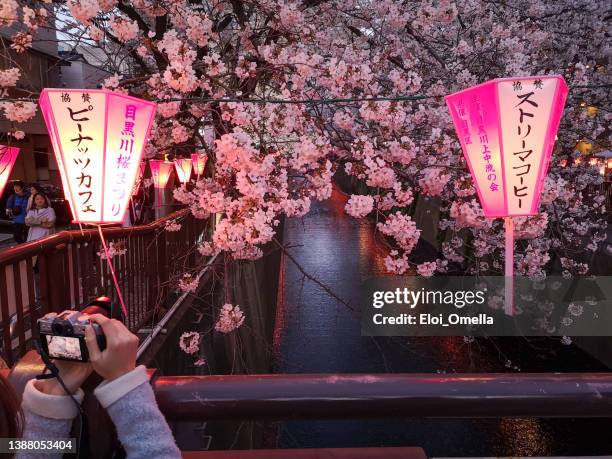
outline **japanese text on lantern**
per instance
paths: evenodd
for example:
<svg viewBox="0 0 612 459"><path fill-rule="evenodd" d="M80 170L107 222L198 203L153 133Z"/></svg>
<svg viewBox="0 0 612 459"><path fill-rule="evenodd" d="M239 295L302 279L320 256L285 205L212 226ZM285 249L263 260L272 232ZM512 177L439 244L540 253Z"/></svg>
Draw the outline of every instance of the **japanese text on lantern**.
<svg viewBox="0 0 612 459"><path fill-rule="evenodd" d="M474 99L474 104L477 108L476 112L477 114L477 122L478 136L481 148L482 155L482 159L484 163L484 175L489 183L489 188L491 192L499 192L499 185L497 182L497 175L495 167L492 161L493 154L490 148L486 126L484 109L479 97L477 95Z"/></svg>
<svg viewBox="0 0 612 459"><path fill-rule="evenodd" d="M94 109L90 94L84 92L79 94L63 92L61 95L61 101L65 104L65 108L72 123L72 138L70 139L72 151L72 159L77 168L77 174L76 178L78 201L80 207L80 211L84 213L96 213L96 200L91 200L94 192L92 188L92 163L89 150L89 147L94 139L95 132L90 124L90 120L89 113Z"/></svg>
<svg viewBox="0 0 612 459"><path fill-rule="evenodd" d="M546 160L543 150L546 140L548 122L557 82L553 79L534 78L533 80L527 79L508 80L500 83L498 88L500 103L500 117L503 135L503 147L505 159L508 210L513 214L528 214L533 212L534 198L534 193L539 184L538 172L543 165L539 163Z"/></svg>
<svg viewBox="0 0 612 459"><path fill-rule="evenodd" d="M117 173L112 190L112 194L111 215L118 216L122 210L121 205L128 190L126 186L128 180L131 180L131 173L132 156L134 144L134 129L137 107L128 103L125 107L123 119L123 126L120 133L120 144L116 164Z"/></svg>

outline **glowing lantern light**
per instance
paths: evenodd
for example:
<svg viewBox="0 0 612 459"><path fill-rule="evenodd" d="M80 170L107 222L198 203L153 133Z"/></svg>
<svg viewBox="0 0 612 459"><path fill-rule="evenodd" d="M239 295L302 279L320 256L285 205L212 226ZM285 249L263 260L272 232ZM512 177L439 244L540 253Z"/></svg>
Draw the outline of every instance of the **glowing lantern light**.
<svg viewBox="0 0 612 459"><path fill-rule="evenodd" d="M0 145L0 195L2 194L6 185L10 175L19 152L19 148Z"/></svg>
<svg viewBox="0 0 612 459"><path fill-rule="evenodd" d="M157 190L158 194L158 203L157 207L161 207L161 200L162 194L161 190L165 188L169 180L169 178L173 168L173 163L168 161L160 160L150 160L149 163L150 168L154 185Z"/></svg>
<svg viewBox="0 0 612 459"><path fill-rule="evenodd" d="M186 184L189 180L191 176L192 168L192 159L188 158L179 158L174 161L175 166L177 174L179 180L182 184Z"/></svg>
<svg viewBox="0 0 612 459"><path fill-rule="evenodd" d="M202 154L196 153L191 155L194 173L199 177L199 176L203 175L207 161L207 154Z"/></svg>
<svg viewBox="0 0 612 459"><path fill-rule="evenodd" d="M607 167L608 169L612 169L612 159L608 159L607 162Z"/></svg>
<svg viewBox="0 0 612 459"><path fill-rule="evenodd" d="M513 278L513 255L514 245L512 216L535 215L537 211L542 187L545 179L568 90L566 83L561 76L536 76L498 79L487 82L447 96L446 101L481 203L484 215L491 218L504 216L506 233L506 278ZM511 286L509 290L506 282L506 313L512 313L513 307Z"/></svg>
<svg viewBox="0 0 612 459"><path fill-rule="evenodd" d="M156 110L156 104L151 102L106 90L60 89L43 89L39 101L58 164L65 194L70 204L75 223L121 223L128 208L129 201L138 172L144 148Z"/></svg>

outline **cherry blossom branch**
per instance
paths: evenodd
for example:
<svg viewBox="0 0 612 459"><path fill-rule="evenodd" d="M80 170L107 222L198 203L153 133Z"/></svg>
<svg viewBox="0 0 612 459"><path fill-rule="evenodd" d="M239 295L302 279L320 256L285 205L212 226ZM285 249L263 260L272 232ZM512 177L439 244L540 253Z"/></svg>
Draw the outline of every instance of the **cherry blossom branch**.
<svg viewBox="0 0 612 459"><path fill-rule="evenodd" d="M313 276L306 272L304 268L300 264L286 249L286 248L283 244L279 242L277 238L273 238L272 240L279 249L289 258L302 274L305 277L316 284L320 287L332 297L345 306L351 311L356 312L355 308L352 307L349 303L338 296L332 289L322 282Z"/></svg>

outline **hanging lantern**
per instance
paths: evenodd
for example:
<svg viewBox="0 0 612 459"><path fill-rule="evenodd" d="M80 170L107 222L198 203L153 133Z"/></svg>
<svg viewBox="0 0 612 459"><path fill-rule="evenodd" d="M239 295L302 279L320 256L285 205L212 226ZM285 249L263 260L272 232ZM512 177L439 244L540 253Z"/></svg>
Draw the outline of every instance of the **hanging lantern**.
<svg viewBox="0 0 612 459"><path fill-rule="evenodd" d="M186 184L189 180L191 176L192 168L192 159L188 158L178 158L180 159L175 159L174 163L179 181L183 184Z"/></svg>
<svg viewBox="0 0 612 459"><path fill-rule="evenodd" d="M0 145L0 194L1 196L9 178L15 162L19 152L19 148Z"/></svg>
<svg viewBox="0 0 612 459"><path fill-rule="evenodd" d="M541 191L549 164L568 89L562 76L536 76L498 79L490 81L447 96L446 101L470 171L477 190L483 212L486 217L504 217L505 229L505 313L514 315L514 295L513 286L514 264L514 233L512 217L537 214Z"/></svg>
<svg viewBox="0 0 612 459"><path fill-rule="evenodd" d="M166 186L173 168L173 163L168 161L160 160L149 160L149 166L151 171L153 182L158 194L158 203L157 207L161 207L161 203L162 191Z"/></svg>
<svg viewBox="0 0 612 459"><path fill-rule="evenodd" d="M191 155L193 167L194 172L198 177L204 174L205 167L207 162L207 155L200 153L196 153Z"/></svg>
<svg viewBox="0 0 612 459"><path fill-rule="evenodd" d="M151 102L106 90L62 89L43 89L39 102L51 140L59 168L65 195L70 204L75 223L121 223L127 210L143 151L155 114L156 104Z"/></svg>
<svg viewBox="0 0 612 459"><path fill-rule="evenodd" d="M471 173L474 180L485 217L504 217L536 214L543 185L568 90L563 78L559 76L541 76L498 79L447 96L446 100Z"/></svg>

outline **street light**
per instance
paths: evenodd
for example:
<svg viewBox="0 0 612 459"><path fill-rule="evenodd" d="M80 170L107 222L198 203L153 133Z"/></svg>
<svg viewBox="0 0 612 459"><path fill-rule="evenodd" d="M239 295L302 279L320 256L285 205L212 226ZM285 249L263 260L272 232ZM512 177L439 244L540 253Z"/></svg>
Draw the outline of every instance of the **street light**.
<svg viewBox="0 0 612 459"><path fill-rule="evenodd" d="M446 101L486 218L504 218L506 237L505 245L506 313L513 314L512 287L514 242L512 217L537 214L542 187L545 179L568 90L566 83L559 75L496 79L447 96Z"/></svg>

